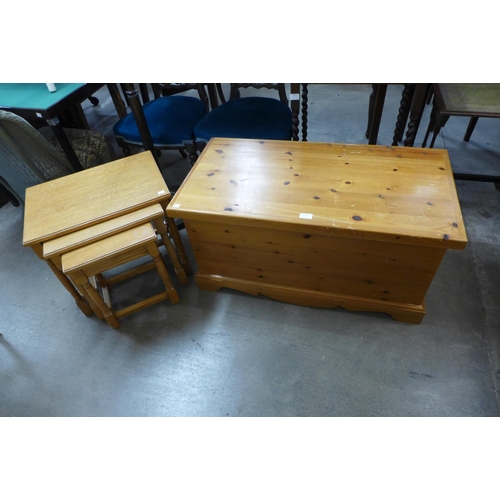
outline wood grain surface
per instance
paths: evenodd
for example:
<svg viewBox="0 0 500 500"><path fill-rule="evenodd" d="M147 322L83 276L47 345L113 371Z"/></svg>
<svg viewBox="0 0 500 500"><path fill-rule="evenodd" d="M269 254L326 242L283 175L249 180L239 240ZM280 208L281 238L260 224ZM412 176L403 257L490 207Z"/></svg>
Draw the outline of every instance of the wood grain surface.
<svg viewBox="0 0 500 500"><path fill-rule="evenodd" d="M291 230L329 234L344 237L448 248L461 249L466 246L467 239L447 150L362 145L213 138L170 203L167 212L169 216L202 221L211 221L221 216L232 224L280 229L289 225Z"/></svg>
<svg viewBox="0 0 500 500"><path fill-rule="evenodd" d="M172 197L150 151L141 153L28 188L26 192L23 245L31 245L48 240L103 221L156 203L167 202Z"/></svg>
<svg viewBox="0 0 500 500"><path fill-rule="evenodd" d="M252 294L260 294L296 304L321 307L343 307L350 310L387 312L397 320L419 323L425 315L425 296L447 249L462 249L468 244L448 155L445 150L426 150L414 148L213 138L166 209L169 217L183 217L198 266L196 281L200 288L211 290L228 287Z"/></svg>

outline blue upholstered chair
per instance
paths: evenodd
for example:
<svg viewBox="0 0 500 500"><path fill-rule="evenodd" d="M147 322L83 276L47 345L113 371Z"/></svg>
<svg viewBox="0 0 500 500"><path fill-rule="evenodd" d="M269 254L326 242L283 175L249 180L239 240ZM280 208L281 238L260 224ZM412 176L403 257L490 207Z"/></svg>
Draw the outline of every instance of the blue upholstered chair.
<svg viewBox="0 0 500 500"><path fill-rule="evenodd" d="M294 137L293 116L289 106L284 84L236 84L232 83L229 100L214 109L198 121L194 128L194 134L195 138L191 146L185 145L193 161L196 157L196 151L201 151L212 137L221 137L255 139L284 140L299 139ZM241 97L240 89L249 87L275 89L279 94L279 99L268 97Z"/></svg>
<svg viewBox="0 0 500 500"><path fill-rule="evenodd" d="M125 155L131 154L131 146L139 146L151 151L157 160L158 151L165 149L178 150L186 157L184 142L193 139L193 127L207 114L209 107L208 100L205 93L199 98L181 95L175 95L158 97L145 103L141 103L138 92L133 84L121 84L132 112L120 120L114 125L113 130L118 144L122 149ZM155 96L160 94L155 91Z"/></svg>

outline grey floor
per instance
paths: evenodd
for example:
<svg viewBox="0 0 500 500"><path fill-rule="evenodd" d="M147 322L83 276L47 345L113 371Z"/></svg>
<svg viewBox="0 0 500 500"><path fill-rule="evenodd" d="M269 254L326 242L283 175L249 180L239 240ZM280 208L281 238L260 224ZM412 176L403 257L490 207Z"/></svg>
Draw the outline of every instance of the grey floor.
<svg viewBox="0 0 500 500"><path fill-rule="evenodd" d="M104 322L83 315L46 265L30 249L22 247L23 209L7 205L0 209L0 416L499 416L500 363L500 192L492 184L458 181L457 187L470 243L464 251L448 251L426 297L427 313L421 325L401 324L384 314L301 307L227 290L212 292L198 290L193 278L187 286L177 286L182 301L175 307L165 302L123 319L121 329L113 330ZM369 85L315 85L310 87L308 140L364 144ZM435 144L447 148L456 171L500 173L500 120L480 119L469 144L462 141L468 119L451 118ZM114 144L111 128L117 117L105 88L97 94L101 104L94 108L88 101L84 106L90 124ZM378 143L391 145L402 86L389 86ZM118 306L158 286L154 272L117 286L114 297ZM162 171L168 184L179 183L189 170L190 162L171 152L162 154ZM429 105L416 142L420 145L430 109ZM190 251L189 240L182 230L185 246Z"/></svg>

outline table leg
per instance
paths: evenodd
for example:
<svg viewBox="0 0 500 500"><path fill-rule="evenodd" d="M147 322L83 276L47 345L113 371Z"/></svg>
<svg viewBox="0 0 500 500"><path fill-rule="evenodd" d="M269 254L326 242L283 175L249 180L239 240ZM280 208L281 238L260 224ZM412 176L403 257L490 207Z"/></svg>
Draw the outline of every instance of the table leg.
<svg viewBox="0 0 500 500"><path fill-rule="evenodd" d="M471 118L467 129L463 139L466 142L468 142L473 132L478 120L478 117L477 116Z"/></svg>
<svg viewBox="0 0 500 500"><path fill-rule="evenodd" d="M185 271L180 261L174 246L173 246L167 233L167 229L163 217L159 217L153 221L156 228L161 237L164 244L169 257L174 267L177 277L182 285L188 284L188 279Z"/></svg>
<svg viewBox="0 0 500 500"><path fill-rule="evenodd" d="M76 304L80 309L86 316L92 316L92 310L88 303L83 299L67 276L64 275L51 260L46 260L47 263L53 272L62 284L68 291L72 295L75 300Z"/></svg>
<svg viewBox="0 0 500 500"><path fill-rule="evenodd" d="M175 223L174 219L167 217L166 220L168 229L174 241L180 261L187 275L187 276L191 276L193 273L191 266L185 252L183 244L177 227Z"/></svg>
<svg viewBox="0 0 500 500"><path fill-rule="evenodd" d="M92 302L96 304L101 311L101 317L105 319L113 328L118 328L120 324L113 312L107 305L99 294L97 290L91 285L84 273L80 270L72 273L72 277L74 281L84 288L88 296L92 298Z"/></svg>
<svg viewBox="0 0 500 500"><path fill-rule="evenodd" d="M91 130L81 104L81 103L77 104L75 106L70 109L70 113L74 118L76 128L87 130Z"/></svg>
<svg viewBox="0 0 500 500"><path fill-rule="evenodd" d="M50 125L55 135L62 147L62 148L75 172L84 170L83 169L80 162L74 151L68 138L65 133L61 124L58 118L53 118L55 119L47 120L48 125Z"/></svg>
<svg viewBox="0 0 500 500"><path fill-rule="evenodd" d="M77 283L72 282L69 279L69 283L73 285L76 290L72 290L76 293L81 295L86 300L90 307L90 308L99 319L103 319L102 311L99 308L92 300L81 286ZM57 271L55 274L59 279L59 274L68 280L68 278L62 271L62 264L60 255L54 255L51 259L47 261L54 265ZM62 284L73 294L71 290L66 287L67 283L66 282Z"/></svg>
<svg viewBox="0 0 500 500"><path fill-rule="evenodd" d="M375 96L373 110L370 121L368 140L368 144L373 145L377 143L378 134L380 126L381 118L385 101L386 94L387 88L387 84L377 84L374 86Z"/></svg>

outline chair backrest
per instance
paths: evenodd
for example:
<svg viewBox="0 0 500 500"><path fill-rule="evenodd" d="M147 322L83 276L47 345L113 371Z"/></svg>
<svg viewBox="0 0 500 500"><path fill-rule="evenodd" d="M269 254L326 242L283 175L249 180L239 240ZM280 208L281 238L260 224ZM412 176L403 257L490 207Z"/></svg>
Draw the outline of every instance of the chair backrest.
<svg viewBox="0 0 500 500"><path fill-rule="evenodd" d="M298 99L298 84L291 84L291 100L289 105L286 90L285 83L231 83L229 101L237 99L241 97L240 89L244 89L248 88L276 90L278 93L279 100L291 108L292 116L292 140L297 141L299 140L299 109L300 107ZM222 103L226 102L221 84L208 84L215 88ZM198 92L202 95L205 91L205 90L202 84L198 84Z"/></svg>
<svg viewBox="0 0 500 500"><path fill-rule="evenodd" d="M18 199L24 202L26 188L55 178L74 173L66 157L53 146L24 119L9 112L0 110L0 182L6 186L8 190L14 193Z"/></svg>
<svg viewBox="0 0 500 500"><path fill-rule="evenodd" d="M230 83L230 93L229 100L235 99L241 96L239 89L252 87L250 88L260 89L264 88L277 90L279 94L279 100L284 103L288 105L288 101L287 97L284 83Z"/></svg>
<svg viewBox="0 0 500 500"><path fill-rule="evenodd" d="M203 86L207 84L187 83L176 84L170 83L150 83L153 93L154 99L161 97L170 96L190 90L196 90L200 99L205 105L208 113L211 104L207 94L203 87ZM143 105L150 101L149 88L147 83L141 83L137 84L129 83L122 83L120 84L126 100L129 105L130 92L139 89L140 99Z"/></svg>

